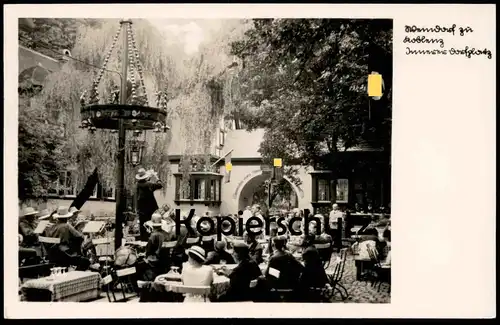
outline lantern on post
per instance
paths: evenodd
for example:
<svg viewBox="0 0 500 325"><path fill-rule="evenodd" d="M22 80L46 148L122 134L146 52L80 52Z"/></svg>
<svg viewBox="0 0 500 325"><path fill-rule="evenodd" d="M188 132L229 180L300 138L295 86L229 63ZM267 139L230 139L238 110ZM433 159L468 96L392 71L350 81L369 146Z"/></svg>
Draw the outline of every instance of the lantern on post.
<svg viewBox="0 0 500 325"><path fill-rule="evenodd" d="M142 132L138 130L134 130L133 133L133 137L132 139L128 141L128 162L134 167L135 167L141 164L144 154L145 143L146 143L144 139L140 139Z"/></svg>

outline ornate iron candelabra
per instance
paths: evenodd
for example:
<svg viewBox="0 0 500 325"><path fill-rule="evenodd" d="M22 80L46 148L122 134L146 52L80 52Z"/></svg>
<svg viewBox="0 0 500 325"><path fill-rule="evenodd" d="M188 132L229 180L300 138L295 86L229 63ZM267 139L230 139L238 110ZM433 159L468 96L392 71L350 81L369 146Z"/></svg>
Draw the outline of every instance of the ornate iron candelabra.
<svg viewBox="0 0 500 325"><path fill-rule="evenodd" d="M88 96L85 90L80 98L81 110L81 128L88 129L92 134L98 129L107 129L113 132L118 132L117 172L116 189L116 213L115 248L122 246L124 211L125 213L124 184L126 130L131 130L134 136L130 143L129 161L135 166L140 164L144 149L144 140L138 140L138 135L147 130L152 130L156 132L166 132L169 128L166 123L167 113L167 95L166 90L156 92L156 107L149 106L145 84L143 70L130 20L122 20L108 52L104 59L102 67L93 83ZM122 33L123 49L121 63L121 85L114 87L106 103L102 102L97 89L105 72L112 53L119 39Z"/></svg>

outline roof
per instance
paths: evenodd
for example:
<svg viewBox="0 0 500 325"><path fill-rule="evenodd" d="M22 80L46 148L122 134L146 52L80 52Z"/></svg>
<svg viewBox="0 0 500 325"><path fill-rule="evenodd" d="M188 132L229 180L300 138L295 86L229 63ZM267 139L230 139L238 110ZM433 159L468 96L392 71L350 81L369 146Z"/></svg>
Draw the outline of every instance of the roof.
<svg viewBox="0 0 500 325"><path fill-rule="evenodd" d="M61 67L61 63L57 60L43 54L20 45L19 45L18 49L19 65L19 73L20 75L23 71L32 67L38 66L42 67L50 72L58 71Z"/></svg>

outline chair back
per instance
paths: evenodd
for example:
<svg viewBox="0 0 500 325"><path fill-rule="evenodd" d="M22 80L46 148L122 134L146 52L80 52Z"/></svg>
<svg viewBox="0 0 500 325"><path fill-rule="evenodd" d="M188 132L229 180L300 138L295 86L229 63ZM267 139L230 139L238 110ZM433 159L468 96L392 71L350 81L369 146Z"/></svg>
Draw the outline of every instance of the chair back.
<svg viewBox="0 0 500 325"><path fill-rule="evenodd" d="M367 250L370 257L370 260L374 263L376 267L380 267L380 262L376 253L371 246L372 245L367 245Z"/></svg>
<svg viewBox="0 0 500 325"><path fill-rule="evenodd" d="M343 275L345 268L346 261L347 255L347 248L344 248L340 250L339 254L340 262L335 265L334 273L333 274L332 279L334 282L338 282L342 280Z"/></svg>
<svg viewBox="0 0 500 325"><path fill-rule="evenodd" d="M114 256L115 252L114 245L114 238L94 238L96 239L92 239L92 243L95 247L96 251L96 255L99 257L108 256Z"/></svg>
<svg viewBox="0 0 500 325"><path fill-rule="evenodd" d="M46 257L48 256L50 251L53 251L55 247L58 247L55 245L59 245L61 242L60 238L47 237L43 236L38 236L38 240L41 245L41 249L42 257Z"/></svg>
<svg viewBox="0 0 500 325"><path fill-rule="evenodd" d="M314 244L315 248L317 249L325 269L329 266L331 258L333 251L333 245L330 241L326 243L320 243Z"/></svg>
<svg viewBox="0 0 500 325"><path fill-rule="evenodd" d="M48 244L52 244L52 245L56 244L60 244L61 243L61 239L60 238L56 238L50 237L39 236L38 239L40 243Z"/></svg>
<svg viewBox="0 0 500 325"><path fill-rule="evenodd" d="M280 275L280 271L274 268L272 268L270 267L268 272L269 274L270 275L277 279L279 279Z"/></svg>
<svg viewBox="0 0 500 325"><path fill-rule="evenodd" d="M197 243L198 243L199 239L200 238L194 238L190 237L186 239L186 244L189 245L193 245Z"/></svg>
<svg viewBox="0 0 500 325"><path fill-rule="evenodd" d="M169 248L167 249L173 248L175 247L177 242L175 241L171 241L167 242L163 242L162 245L163 248Z"/></svg>
<svg viewBox="0 0 500 325"><path fill-rule="evenodd" d="M206 299L209 295L211 291L211 287L209 286L188 286L180 284L178 285L176 284L171 286L171 288L172 292L185 294L200 295L204 297Z"/></svg>
<svg viewBox="0 0 500 325"><path fill-rule="evenodd" d="M202 236L202 241L205 242L210 242L214 240L215 238L215 236L213 235L209 235L207 236Z"/></svg>
<svg viewBox="0 0 500 325"><path fill-rule="evenodd" d="M116 273L117 277L120 278L122 277L131 275L136 273L136 268L134 267L128 267L130 268L121 269L117 270Z"/></svg>

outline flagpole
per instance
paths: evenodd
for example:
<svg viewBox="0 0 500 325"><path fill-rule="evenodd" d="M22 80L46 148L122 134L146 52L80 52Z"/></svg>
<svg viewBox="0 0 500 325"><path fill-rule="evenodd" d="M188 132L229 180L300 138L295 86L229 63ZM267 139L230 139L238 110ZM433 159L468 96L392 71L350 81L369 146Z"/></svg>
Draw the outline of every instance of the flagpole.
<svg viewBox="0 0 500 325"><path fill-rule="evenodd" d="M232 152L235 150L233 149L230 150L230 151L225 154L225 155L220 158L209 167L210 168L214 167L216 164L227 156Z"/></svg>

